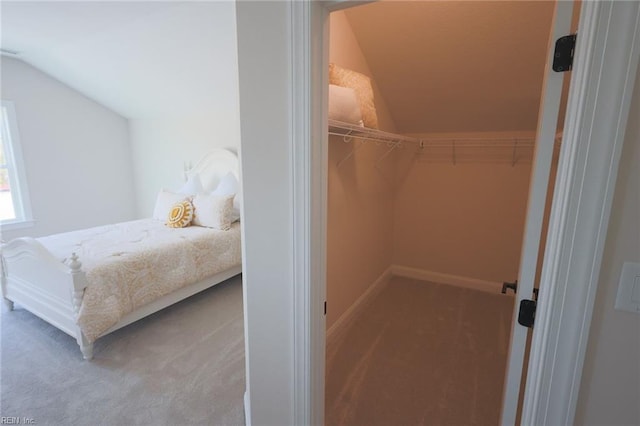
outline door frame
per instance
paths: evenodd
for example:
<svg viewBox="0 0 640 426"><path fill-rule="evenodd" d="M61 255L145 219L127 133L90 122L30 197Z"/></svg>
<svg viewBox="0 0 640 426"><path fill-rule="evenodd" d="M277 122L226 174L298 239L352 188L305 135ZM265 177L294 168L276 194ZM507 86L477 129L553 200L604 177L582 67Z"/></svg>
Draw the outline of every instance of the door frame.
<svg viewBox="0 0 640 426"><path fill-rule="evenodd" d="M640 2L582 2L581 18L563 139L548 231L542 275L545 290L540 293L522 415L522 424L557 425L573 423L612 201L640 49ZM294 346L294 417L296 424L324 425L324 368L325 320L323 309L326 293L327 153L328 16L330 12L350 7L361 2L335 0L331 1L294 1L290 3L291 88L289 108L291 145L292 223L295 281L293 300Z"/></svg>
<svg viewBox="0 0 640 426"><path fill-rule="evenodd" d="M560 108L563 86L568 78L567 74L554 72L551 68L554 61L554 49L555 41L571 32L572 19L576 12L577 5L573 1L555 2L546 49L546 64L544 68L535 139L535 143L529 183L529 191L518 273L517 289L514 300L507 360L503 389L500 424L506 426L516 424L523 379L526 352L529 329L518 322L521 301L534 299L534 290L539 257L545 255L539 251L544 231L543 225L549 188L556 136L561 112ZM545 286L541 286L541 291L546 291Z"/></svg>

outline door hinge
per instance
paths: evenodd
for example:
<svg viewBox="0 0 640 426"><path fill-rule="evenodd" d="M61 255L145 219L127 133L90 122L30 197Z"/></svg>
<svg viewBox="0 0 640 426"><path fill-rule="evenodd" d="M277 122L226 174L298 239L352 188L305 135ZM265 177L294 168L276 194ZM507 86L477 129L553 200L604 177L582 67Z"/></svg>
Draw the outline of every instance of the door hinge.
<svg viewBox="0 0 640 426"><path fill-rule="evenodd" d="M507 290L509 289L513 290L514 293L517 293L517 286L518 280L514 280L516 281L512 283L508 282L503 282L501 293L504 294L506 294Z"/></svg>
<svg viewBox="0 0 640 426"><path fill-rule="evenodd" d="M536 308L537 302L533 300L522 299L520 305L518 316L518 322L519 324L529 328L533 328L535 317Z"/></svg>
<svg viewBox="0 0 640 426"><path fill-rule="evenodd" d="M517 293L518 281L519 280L514 280L516 281L512 283L508 282L503 282L501 293L506 294L509 289L514 291L512 292ZM536 300L537 302L539 289L534 287L533 292L534 300Z"/></svg>
<svg viewBox="0 0 640 426"><path fill-rule="evenodd" d="M552 68L556 72L563 72L570 71L572 68L577 35L578 34L572 34L566 36L560 37L555 44L554 56Z"/></svg>

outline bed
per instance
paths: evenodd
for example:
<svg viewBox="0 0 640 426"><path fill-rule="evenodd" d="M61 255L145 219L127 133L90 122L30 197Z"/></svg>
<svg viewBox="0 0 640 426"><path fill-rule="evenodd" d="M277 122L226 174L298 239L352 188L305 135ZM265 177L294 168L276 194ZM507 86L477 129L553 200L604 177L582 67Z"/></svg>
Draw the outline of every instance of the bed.
<svg viewBox="0 0 640 426"><path fill-rule="evenodd" d="M204 226L169 227L159 217L155 217L37 238L18 238L2 245L2 297L10 311L16 303L76 339L84 358L88 360L93 359L93 344L99 338L236 275L241 273L240 224L229 219L229 225L220 229ZM185 172L188 184L195 179L199 184L199 192L214 194L228 177L238 178L238 160L235 154L227 150L216 150L209 153L191 169ZM185 197L196 206L196 199L189 195Z"/></svg>

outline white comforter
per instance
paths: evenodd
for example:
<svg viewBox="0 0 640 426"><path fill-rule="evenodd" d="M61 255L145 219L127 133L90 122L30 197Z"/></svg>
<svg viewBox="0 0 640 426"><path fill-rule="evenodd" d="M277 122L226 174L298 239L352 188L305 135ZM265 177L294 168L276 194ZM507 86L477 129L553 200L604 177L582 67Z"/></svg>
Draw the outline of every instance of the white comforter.
<svg viewBox="0 0 640 426"><path fill-rule="evenodd" d="M161 221L153 219L139 220L49 236L37 239L54 255L64 261L74 252L78 255L88 282L77 322L91 343L133 310L187 285L197 282L217 273L241 264L240 223L235 223L228 232L195 226L184 228L168 228Z"/></svg>

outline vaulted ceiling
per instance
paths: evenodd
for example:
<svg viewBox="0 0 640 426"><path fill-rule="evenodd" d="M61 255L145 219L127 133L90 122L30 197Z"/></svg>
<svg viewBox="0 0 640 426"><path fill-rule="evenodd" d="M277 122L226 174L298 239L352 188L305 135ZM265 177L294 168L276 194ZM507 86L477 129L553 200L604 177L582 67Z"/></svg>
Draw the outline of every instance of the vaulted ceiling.
<svg viewBox="0 0 640 426"><path fill-rule="evenodd" d="M198 2L132 1L128 2L94 1L2 1L0 5L1 17L1 44L3 49L18 52L15 56L63 82L127 118L144 118L174 115L206 110L214 107L216 97L237 98L237 70L229 66L220 67L220 62L237 63L235 28L235 6L233 2Z"/></svg>
<svg viewBox="0 0 640 426"><path fill-rule="evenodd" d="M554 3L547 1L382 1L347 9L345 13L376 82L387 104L398 131L405 133L444 132L509 131L535 130Z"/></svg>

